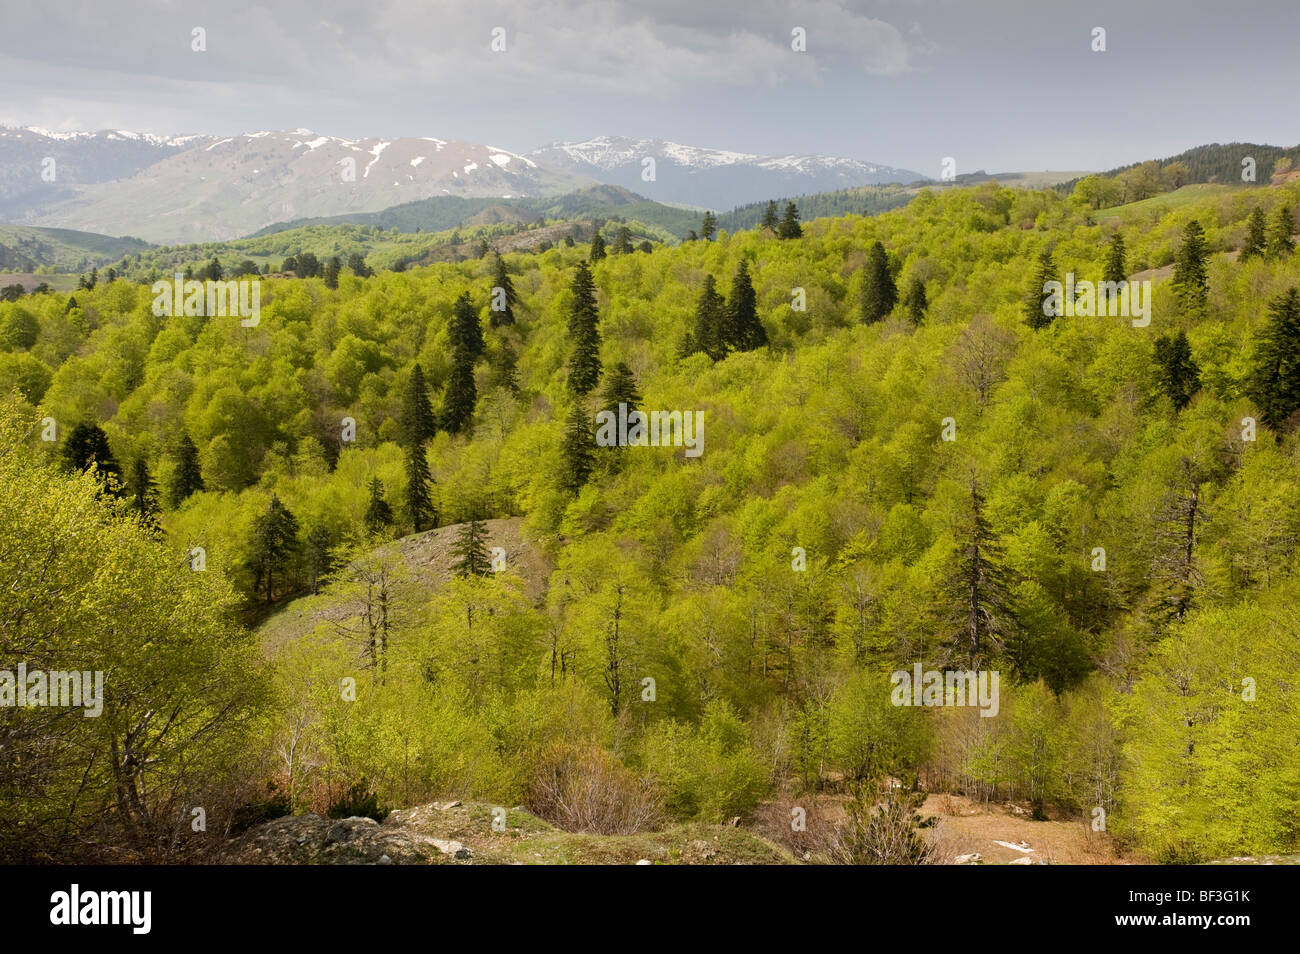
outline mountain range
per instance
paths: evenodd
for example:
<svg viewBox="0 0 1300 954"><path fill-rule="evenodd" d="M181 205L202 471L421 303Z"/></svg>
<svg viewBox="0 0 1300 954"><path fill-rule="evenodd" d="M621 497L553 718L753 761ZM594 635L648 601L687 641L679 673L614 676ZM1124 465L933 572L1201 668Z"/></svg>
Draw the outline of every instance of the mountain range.
<svg viewBox="0 0 1300 954"><path fill-rule="evenodd" d="M27 127L0 129L0 219L8 223L141 237L152 242L180 243L232 239L286 221L381 212L394 206L441 197L512 199L558 196L599 184L620 185L661 203L725 210L747 202L889 182L912 182L923 178L919 173L852 159L807 155L771 157L684 145L670 141L600 137L582 142L554 143L524 155L494 146L432 137L348 139L303 129L252 132L230 137L199 136L161 137L121 130L67 133Z"/></svg>
<svg viewBox="0 0 1300 954"><path fill-rule="evenodd" d="M906 184L928 178L910 170L852 159L819 155L765 156L685 145L671 141L603 136L580 142L556 142L529 153L529 157L545 167L568 171L606 183L619 185L658 201L722 210L774 197L821 192L888 183Z"/></svg>

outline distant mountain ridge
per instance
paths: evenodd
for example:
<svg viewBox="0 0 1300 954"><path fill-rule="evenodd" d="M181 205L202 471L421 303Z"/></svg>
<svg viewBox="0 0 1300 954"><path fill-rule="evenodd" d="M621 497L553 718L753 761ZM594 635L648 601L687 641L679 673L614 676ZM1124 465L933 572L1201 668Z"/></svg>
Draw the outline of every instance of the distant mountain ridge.
<svg viewBox="0 0 1300 954"><path fill-rule="evenodd" d="M433 137L348 139L299 128L291 131L258 131L230 137L177 140L119 137L151 150L136 167L115 180L77 181L48 193L38 203L29 196L18 214L7 216L24 224L70 228L106 234L133 234L154 242L192 242L236 238L285 219L374 211L432 195L505 198L563 193L590 182L573 174L545 169L529 158L498 147ZM70 133L67 140L44 139L39 145L93 142ZM30 165L33 155L24 154L22 162Z"/></svg>
<svg viewBox="0 0 1300 954"><path fill-rule="evenodd" d="M661 202L672 202L722 210L783 195L806 194L888 183L906 184L928 179L920 173L872 162L822 155L767 156L687 145L667 140L601 136L578 142L555 142L527 154L540 164L624 187ZM653 159L653 179L648 178L648 159Z"/></svg>

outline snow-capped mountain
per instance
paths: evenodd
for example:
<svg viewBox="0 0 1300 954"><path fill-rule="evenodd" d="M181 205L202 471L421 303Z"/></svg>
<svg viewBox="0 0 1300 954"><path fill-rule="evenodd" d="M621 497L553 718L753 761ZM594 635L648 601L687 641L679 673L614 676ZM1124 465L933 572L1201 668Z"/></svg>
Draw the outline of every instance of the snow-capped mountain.
<svg viewBox="0 0 1300 954"><path fill-rule="evenodd" d="M289 131L257 131L229 137L151 137L123 132L40 136L38 151L65 143L87 148L136 144L152 150L152 160L109 181L73 176L65 180L60 163L59 188L51 189L40 178L40 161L26 152L17 167L5 166L3 173L28 182L21 209L5 209L6 219L115 235L132 234L151 241L171 243L233 238L288 219L382 210L394 205L440 195L508 197L556 194L590 182L571 173L546 170L529 158L495 146L429 137L352 139L297 129ZM38 134L24 129L22 139Z"/></svg>
<svg viewBox="0 0 1300 954"><path fill-rule="evenodd" d="M847 158L817 155L766 156L680 144L672 141L601 136L581 142L556 142L527 154L539 164L587 176L602 182L624 186L650 198L723 210L764 199L890 182L909 183L926 177L913 171ZM654 159L653 179L648 178L648 159Z"/></svg>
<svg viewBox="0 0 1300 954"><path fill-rule="evenodd" d="M147 167L180 151L211 141L211 137L195 136L166 137L121 130L62 132L36 127L0 127L0 216L9 221L24 219L34 212L76 195L78 187L132 177Z"/></svg>

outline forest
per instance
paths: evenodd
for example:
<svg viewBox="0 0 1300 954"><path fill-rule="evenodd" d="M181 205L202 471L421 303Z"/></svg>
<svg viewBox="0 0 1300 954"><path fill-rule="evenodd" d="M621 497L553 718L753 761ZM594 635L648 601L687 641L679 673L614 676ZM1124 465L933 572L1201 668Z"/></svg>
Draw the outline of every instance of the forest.
<svg viewBox="0 0 1300 954"><path fill-rule="evenodd" d="M908 205L873 215L800 216L792 203L743 232L703 224L696 240L637 249L621 235L393 270L359 256L315 277L262 276L260 321L154 313L147 268L67 294L48 292L0 302L0 579L0 666L104 671L103 715L36 707L1 711L0 857L182 857L193 850L189 812L203 805L214 839L284 813L367 812L451 796L526 807L562 825L576 792L591 799L587 830L618 833L684 821L725 822L838 794L868 808L896 789L1025 802L1037 818L1106 819L1104 830L1139 857L1170 863L1297 849L1300 833L1300 563L1300 262L1293 241L1300 183L1225 187L1188 202L1127 210L1092 177L1065 193L998 186L922 190ZM967 707L894 705L889 675L916 667L1000 672L997 716ZM1042 285L1069 275L1092 281L1151 281L1150 321L1045 315ZM702 455L678 446L597 446L596 415L620 406L701 415L708 423ZM402 555L437 539L437 565L416 571ZM508 527L529 558L498 541Z"/></svg>

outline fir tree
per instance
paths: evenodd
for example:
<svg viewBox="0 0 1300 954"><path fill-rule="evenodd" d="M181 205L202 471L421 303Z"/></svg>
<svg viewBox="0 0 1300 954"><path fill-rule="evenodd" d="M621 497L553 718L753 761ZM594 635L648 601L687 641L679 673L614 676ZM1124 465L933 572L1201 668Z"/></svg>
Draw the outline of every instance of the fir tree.
<svg viewBox="0 0 1300 954"><path fill-rule="evenodd" d="M454 305L449 337L453 350L462 349L467 352L472 362L485 353L486 345L479 317L468 292L464 292L459 296Z"/></svg>
<svg viewBox="0 0 1300 954"><path fill-rule="evenodd" d="M639 409L642 400L634 374L625 362L619 361L606 375L606 382L601 395L600 408L618 413L620 403L626 404L629 413L634 409Z"/></svg>
<svg viewBox="0 0 1300 954"><path fill-rule="evenodd" d="M1103 281L1119 284L1127 282L1126 250L1122 233L1117 231L1112 237L1103 276Z"/></svg>
<svg viewBox="0 0 1300 954"><path fill-rule="evenodd" d="M606 257L606 251L605 242L601 234L598 229L593 236L591 244L589 259L593 263Z"/></svg>
<svg viewBox="0 0 1300 954"><path fill-rule="evenodd" d="M928 301L924 282L918 277L913 277L910 282L905 297L904 303L907 309L909 319L914 327L919 327L925 317L928 307Z"/></svg>
<svg viewBox="0 0 1300 954"><path fill-rule="evenodd" d="M1154 356L1159 369L1159 383L1162 389L1170 398L1176 410L1184 409L1199 388L1199 369L1192 358L1190 346L1185 332L1180 331L1173 337L1159 336L1154 343Z"/></svg>
<svg viewBox="0 0 1300 954"><path fill-rule="evenodd" d="M775 200L769 200L765 208L760 224L760 228L769 230L775 234L779 227L779 222L777 206Z"/></svg>
<svg viewBox="0 0 1300 954"><path fill-rule="evenodd" d="M399 428L400 440L405 444L430 440L435 436L437 429L436 419L433 412L423 371L420 364L416 363L413 367L404 393Z"/></svg>
<svg viewBox="0 0 1300 954"><path fill-rule="evenodd" d="M571 285L572 302L570 308L568 327L572 348L568 366L568 385L570 392L577 396L585 396L595 388L600 378L601 366L599 355L600 343L599 322L594 283L587 263L579 263Z"/></svg>
<svg viewBox="0 0 1300 954"><path fill-rule="evenodd" d="M175 463L168 486L168 503L173 509L177 508L191 495L204 489L197 449L193 442L183 431L177 443L175 454Z"/></svg>
<svg viewBox="0 0 1300 954"><path fill-rule="evenodd" d="M474 371L474 359L464 348L458 346L453 354L452 368L446 386L441 417L442 428L453 434L459 434L466 430L471 423L477 400L477 392Z"/></svg>
<svg viewBox="0 0 1300 954"><path fill-rule="evenodd" d="M366 263L365 259L360 252L353 252L348 256L347 266L357 278L367 278L372 276L373 272Z"/></svg>
<svg viewBox="0 0 1300 954"><path fill-rule="evenodd" d="M1203 582L1196 558L1196 549L1205 515L1200 495L1200 479L1189 458L1184 457L1181 462L1182 473L1181 488L1171 489L1165 502L1156 513L1156 554L1151 570L1147 614L1159 627L1166 627L1175 622L1182 621L1193 605L1197 590Z"/></svg>
<svg viewBox="0 0 1300 954"><path fill-rule="evenodd" d="M1039 255L1037 268L1025 298L1024 309L1027 324L1035 330L1040 330L1051 325L1056 316L1045 313L1047 298L1046 284L1054 279L1054 268L1051 251L1045 248Z"/></svg>
<svg viewBox="0 0 1300 954"><path fill-rule="evenodd" d="M334 568L334 559L331 551L334 542L328 527L322 524L317 524L310 529L305 536L304 557L304 567L307 577L307 581L313 595L319 594L321 584Z"/></svg>
<svg viewBox="0 0 1300 954"><path fill-rule="evenodd" d="M954 594L952 622L956 639L950 647L949 661L965 653L970 669L980 669L979 663L1016 635L1017 623L1010 593L1011 575L1004 565L1003 556L985 515L986 503L976 481L972 477L969 487L969 505L959 539L960 547L956 569L949 579L949 590Z"/></svg>
<svg viewBox="0 0 1300 954"><path fill-rule="evenodd" d="M65 467L72 472L83 472L93 464L100 479L107 488L115 492L121 489L121 470L112 453L105 433L99 426L85 421L74 426L67 436L62 449L62 456Z"/></svg>
<svg viewBox="0 0 1300 954"><path fill-rule="evenodd" d="M617 230L612 250L614 254L630 254L633 250L631 239L631 231L625 224Z"/></svg>
<svg viewBox="0 0 1300 954"><path fill-rule="evenodd" d="M1263 257L1268 245L1266 217L1262 209L1257 206L1252 210L1248 220L1247 235L1240 252L1239 261L1245 261L1252 257Z"/></svg>
<svg viewBox="0 0 1300 954"><path fill-rule="evenodd" d="M463 578L487 576L491 575L492 569L486 541L486 524L474 514L459 530L451 551L456 558L452 568L457 576Z"/></svg>
<svg viewBox="0 0 1300 954"><path fill-rule="evenodd" d="M897 289L890 271L888 260L883 244L877 240L869 250L862 291L862 310L863 320L868 324L879 322L889 315L897 303Z"/></svg>
<svg viewBox="0 0 1300 954"><path fill-rule="evenodd" d="M726 355L728 336L728 321L726 300L716 291L716 283L713 275L705 275L703 288L696 309L694 330L692 340L694 349L703 351L714 360L720 360Z"/></svg>
<svg viewBox="0 0 1300 954"><path fill-rule="evenodd" d="M1300 407L1300 294L1294 286L1270 301L1268 321L1257 334L1254 363L1250 384L1250 396L1260 410L1262 420L1273 428L1282 427Z"/></svg>
<svg viewBox="0 0 1300 954"><path fill-rule="evenodd" d="M594 438L593 423L581 401L574 401L566 419L562 447L563 455L562 488L575 496L588 481L594 466Z"/></svg>
<svg viewBox="0 0 1300 954"><path fill-rule="evenodd" d="M1183 232L1183 241L1177 253L1172 282L1184 314L1195 314L1204 308L1208 293L1208 280L1206 268L1206 249L1203 229L1195 219L1188 223Z"/></svg>
<svg viewBox="0 0 1300 954"><path fill-rule="evenodd" d="M1271 228L1269 232L1267 251L1269 257L1285 258L1291 255L1294 251L1295 245L1291 236L1294 228L1294 223L1291 206L1283 205L1278 208Z"/></svg>
<svg viewBox="0 0 1300 954"><path fill-rule="evenodd" d="M518 395L520 388L518 379L517 356L509 341L502 340L496 352L496 360L493 365L492 386L506 388L511 394Z"/></svg>
<svg viewBox="0 0 1300 954"><path fill-rule="evenodd" d="M405 472L406 476L405 501L406 517L414 533L419 533L436 522L436 516L430 495L430 486L432 482L428 467L426 453L423 443L416 443L405 446Z"/></svg>
<svg viewBox="0 0 1300 954"><path fill-rule="evenodd" d="M490 299L491 305L490 326L494 328L514 324L513 305L517 300L514 288L502 257L498 253L495 257L493 276L493 286Z"/></svg>
<svg viewBox="0 0 1300 954"><path fill-rule="evenodd" d="M756 294L749 273L747 260L742 259L737 267L727 305L728 345L738 351L749 351L765 346L768 342L766 331L757 314Z"/></svg>
<svg viewBox="0 0 1300 954"><path fill-rule="evenodd" d="M156 486L149 471L146 461L143 457L138 457L133 461L127 481L126 491L130 507L146 525L156 525L156 517L158 510Z"/></svg>
<svg viewBox="0 0 1300 954"><path fill-rule="evenodd" d="M338 281L342 268L342 263L338 257L334 256L329 259L324 267L323 276L324 283L328 289L338 289Z"/></svg>
<svg viewBox="0 0 1300 954"><path fill-rule="evenodd" d="M802 237L802 228L800 224L797 206L794 202L788 202L785 208L783 216L779 226L778 234L781 239L797 239Z"/></svg>
<svg viewBox="0 0 1300 954"><path fill-rule="evenodd" d="M363 523L367 532L373 535L382 533L393 525L394 517L391 507L384 497L384 487L378 477L372 477L368 485L369 493L369 502L363 519Z"/></svg>
<svg viewBox="0 0 1300 954"><path fill-rule="evenodd" d="M712 211L706 211L703 216L699 235L706 241L711 241L716 234L717 230L716 218Z"/></svg>
<svg viewBox="0 0 1300 954"><path fill-rule="evenodd" d="M258 585L264 588L266 603L272 603L275 592L275 582L277 578L287 576L298 549L298 523L296 517L282 504L277 495L273 494L266 511L255 518L253 525L252 558L255 577Z"/></svg>

